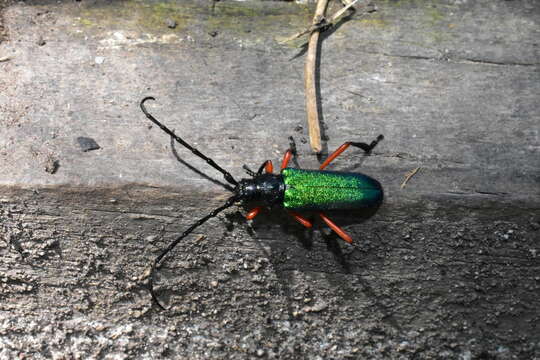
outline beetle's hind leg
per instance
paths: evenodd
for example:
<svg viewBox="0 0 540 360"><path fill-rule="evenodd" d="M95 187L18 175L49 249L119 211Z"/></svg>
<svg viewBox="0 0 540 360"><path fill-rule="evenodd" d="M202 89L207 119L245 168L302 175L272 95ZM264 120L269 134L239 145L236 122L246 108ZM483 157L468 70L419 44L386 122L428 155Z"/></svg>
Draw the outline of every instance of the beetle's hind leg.
<svg viewBox="0 0 540 360"><path fill-rule="evenodd" d="M324 213L320 212L318 214L323 221L340 237L345 241L349 243L353 243L351 236L345 232L342 228L337 225L324 214Z"/></svg>
<svg viewBox="0 0 540 360"><path fill-rule="evenodd" d="M319 170L323 170L325 168L336 158L342 153L350 146L353 146L362 149L365 153L369 154L374 147L378 144L378 142L384 139L384 135L379 135L376 139L369 144L361 142L346 142L342 145L330 155L328 157L320 166ZM323 213L321 211L318 215L333 231L345 241L352 244L352 238L343 229L338 226Z"/></svg>
<svg viewBox="0 0 540 360"><path fill-rule="evenodd" d="M285 153L281 164L281 169L285 169L288 165L291 159L297 155L297 151L295 142L292 136L290 136L289 139L290 143L289 148Z"/></svg>
<svg viewBox="0 0 540 360"><path fill-rule="evenodd" d="M356 147L362 149L365 153L369 154L374 147L378 144L378 142L384 139L384 135L379 135L376 139L369 144L361 142L345 142L326 159L320 167L319 170L323 170L325 168L336 158L342 153L350 146Z"/></svg>

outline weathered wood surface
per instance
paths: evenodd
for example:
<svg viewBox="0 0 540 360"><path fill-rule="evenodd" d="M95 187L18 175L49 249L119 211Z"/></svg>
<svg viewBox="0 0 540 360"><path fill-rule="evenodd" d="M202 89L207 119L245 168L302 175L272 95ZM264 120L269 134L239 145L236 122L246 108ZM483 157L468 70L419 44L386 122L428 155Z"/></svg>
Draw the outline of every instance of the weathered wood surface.
<svg viewBox="0 0 540 360"><path fill-rule="evenodd" d="M385 188L385 204L369 219L350 215L334 217L356 240L350 247L320 226L309 233L282 213L264 214L248 225L237 208L224 213L181 243L159 274L159 294L173 310L162 313L151 307L145 274L149 263L177 233L224 201L226 190L176 160L167 136L148 124L137 105L142 97L153 94L158 100L150 105L152 113L240 178L242 163L255 167L267 158L278 161L292 134L298 140L300 166L313 169L321 161L308 151L302 80L302 49L276 43L310 23L312 9L289 3L215 3L214 12L206 2L85 2L17 3L2 10L7 37L0 45L0 56L11 58L0 63L0 219L0 358L158 358L163 357L220 358L524 358L540 358L539 168L540 76L539 66L540 8L538 1L376 1L376 12L355 15L330 32L322 43L321 83L326 149L333 149L346 140L369 141L382 132L386 137L369 158L352 151L335 162L334 168L365 172L379 179ZM177 146L179 157L219 182L220 175ZM92 137L102 149L82 153L76 137ZM406 172L421 167L404 189L399 189ZM177 21L176 29L166 27L167 17Z"/></svg>

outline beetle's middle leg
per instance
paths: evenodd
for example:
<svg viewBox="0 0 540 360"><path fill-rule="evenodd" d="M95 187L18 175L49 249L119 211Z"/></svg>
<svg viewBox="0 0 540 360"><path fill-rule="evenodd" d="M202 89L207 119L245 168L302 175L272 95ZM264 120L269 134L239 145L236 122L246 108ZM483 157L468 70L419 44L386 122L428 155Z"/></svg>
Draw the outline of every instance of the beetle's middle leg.
<svg viewBox="0 0 540 360"><path fill-rule="evenodd" d="M312 223L304 217L294 211L288 210L288 213L298 222L307 228L311 228L312 227Z"/></svg>
<svg viewBox="0 0 540 360"><path fill-rule="evenodd" d="M281 168L282 170L286 168L293 157L296 156L297 151L296 149L296 145L292 136L289 137L290 143L289 149L285 153L282 161ZM304 226L308 228L312 228L312 223L304 217L296 212L288 210L288 213L298 222Z"/></svg>

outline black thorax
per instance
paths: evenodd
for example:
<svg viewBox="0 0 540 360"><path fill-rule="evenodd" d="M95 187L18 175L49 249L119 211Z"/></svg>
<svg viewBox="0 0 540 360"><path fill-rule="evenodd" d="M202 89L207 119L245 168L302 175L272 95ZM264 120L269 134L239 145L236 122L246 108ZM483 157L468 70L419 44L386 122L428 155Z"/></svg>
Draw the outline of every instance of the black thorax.
<svg viewBox="0 0 540 360"><path fill-rule="evenodd" d="M253 179L241 179L235 190L235 194L242 200L262 201L268 205L272 205L283 202L285 187L282 175L268 174L256 175Z"/></svg>

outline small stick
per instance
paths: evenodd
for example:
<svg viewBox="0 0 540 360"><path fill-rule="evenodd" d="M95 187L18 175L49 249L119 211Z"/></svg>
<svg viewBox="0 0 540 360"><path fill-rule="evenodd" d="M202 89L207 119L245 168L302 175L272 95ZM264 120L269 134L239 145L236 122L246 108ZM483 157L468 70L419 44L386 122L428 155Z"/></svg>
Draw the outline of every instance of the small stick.
<svg viewBox="0 0 540 360"><path fill-rule="evenodd" d="M4 62L9 60L12 59L8 56L3 56L5 57L0 57L0 62Z"/></svg>
<svg viewBox="0 0 540 360"><path fill-rule="evenodd" d="M199 242L203 240L206 239L206 235L202 235L202 234L194 241Z"/></svg>
<svg viewBox="0 0 540 360"><path fill-rule="evenodd" d="M400 187L402 189L405 187L408 182L420 169L420 167L417 167L411 171L407 173L406 172L405 178L403 182Z"/></svg>
<svg viewBox="0 0 540 360"><path fill-rule="evenodd" d="M318 29L310 33L308 44L308 48L305 65L305 83L307 117L310 141L310 145L314 152L319 153L322 151L319 121L319 114L317 104L316 73L316 65L318 42L320 33ZM313 25L323 22L328 0L318 0L313 21Z"/></svg>

